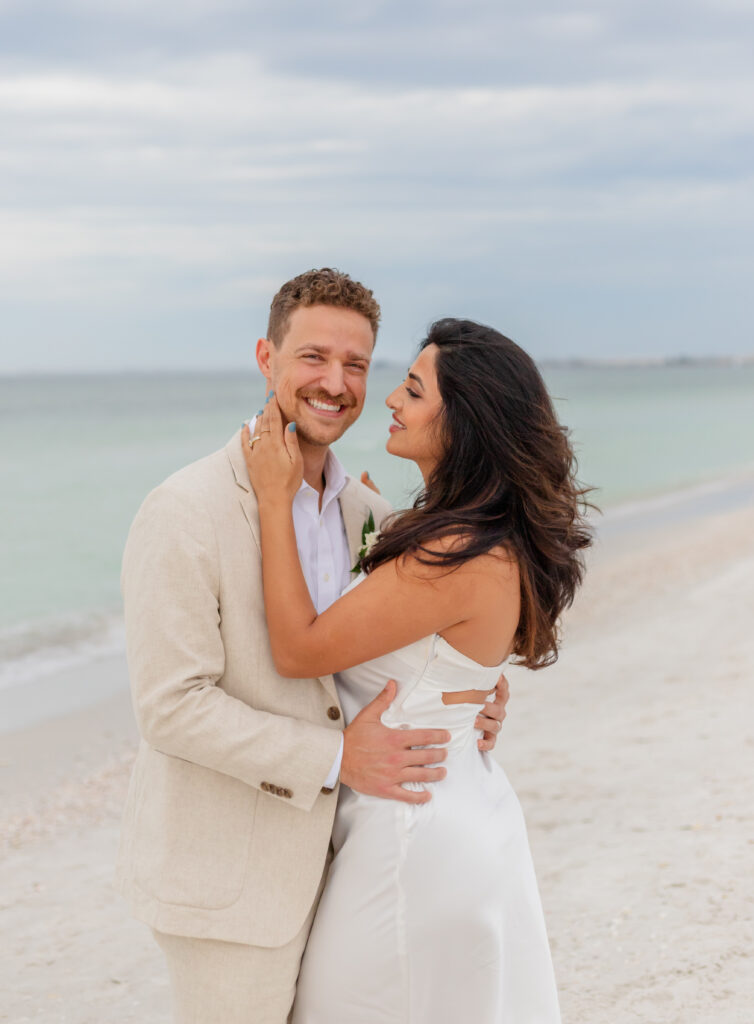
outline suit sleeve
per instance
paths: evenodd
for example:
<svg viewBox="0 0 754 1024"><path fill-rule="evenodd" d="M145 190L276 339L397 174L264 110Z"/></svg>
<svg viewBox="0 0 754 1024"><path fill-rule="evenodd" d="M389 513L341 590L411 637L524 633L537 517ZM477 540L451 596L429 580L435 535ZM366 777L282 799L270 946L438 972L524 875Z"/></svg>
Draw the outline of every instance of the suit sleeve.
<svg viewBox="0 0 754 1024"><path fill-rule="evenodd" d="M133 523L125 550L122 578L129 668L136 719L144 740L156 750L234 777L260 789L263 781L282 791L287 802L305 811L312 807L337 756L341 732L300 719L259 711L216 686L224 671L225 655L220 629L219 564L212 518L195 497L174 493L164 485L148 497Z"/></svg>

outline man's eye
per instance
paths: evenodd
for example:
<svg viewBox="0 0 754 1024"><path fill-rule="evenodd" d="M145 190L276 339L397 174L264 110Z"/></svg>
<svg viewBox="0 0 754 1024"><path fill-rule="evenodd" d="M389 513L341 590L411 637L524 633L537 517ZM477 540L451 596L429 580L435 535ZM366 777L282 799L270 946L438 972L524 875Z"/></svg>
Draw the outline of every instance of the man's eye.
<svg viewBox="0 0 754 1024"><path fill-rule="evenodd" d="M351 363L347 364L349 368L358 372L366 372L366 365L359 363Z"/></svg>
<svg viewBox="0 0 754 1024"><path fill-rule="evenodd" d="M311 360L319 360L322 358L319 354L315 353L304 354L303 358Z"/></svg>

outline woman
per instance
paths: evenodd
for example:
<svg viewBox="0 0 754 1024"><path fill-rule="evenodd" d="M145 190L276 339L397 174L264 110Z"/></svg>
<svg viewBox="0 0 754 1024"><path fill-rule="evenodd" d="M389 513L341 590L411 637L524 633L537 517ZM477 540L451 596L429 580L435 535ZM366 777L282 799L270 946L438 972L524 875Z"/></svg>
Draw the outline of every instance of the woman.
<svg viewBox="0 0 754 1024"><path fill-rule="evenodd" d="M584 492L575 482L573 454L534 362L517 345L489 327L451 318L434 323L403 385L386 399L393 416L387 450L417 463L426 486L411 510L393 517L362 561L360 575L330 608L317 617L298 560L290 505L303 477L294 424L285 429L274 399L266 405L253 450L244 445L250 477L259 501L266 611L273 654L281 674L296 677L335 673L346 724L393 678L404 681L382 722L394 727L439 727L451 731L444 779L426 784L426 803L406 804L341 789L333 836L335 855L304 958L293 1016L295 1024L381 1024L385 1022L448 1024L555 1024L560 1018L546 933L520 806L500 766L477 750L474 720L509 655L530 668L543 667L557 657L557 620L572 600L583 573L580 552L591 542L581 516Z"/></svg>

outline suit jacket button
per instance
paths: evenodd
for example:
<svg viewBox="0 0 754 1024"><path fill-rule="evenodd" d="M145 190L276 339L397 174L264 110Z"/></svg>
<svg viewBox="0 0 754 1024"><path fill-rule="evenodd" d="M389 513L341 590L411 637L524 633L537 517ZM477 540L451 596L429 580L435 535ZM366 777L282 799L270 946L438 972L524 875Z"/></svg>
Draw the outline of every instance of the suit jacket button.
<svg viewBox="0 0 754 1024"><path fill-rule="evenodd" d="M280 795L286 798L291 798L293 794L292 795L292 791L286 788L282 788L284 789L281 789Z"/></svg>
<svg viewBox="0 0 754 1024"><path fill-rule="evenodd" d="M324 794L331 794L334 790L334 788L322 786L321 791Z"/></svg>
<svg viewBox="0 0 754 1024"><path fill-rule="evenodd" d="M269 783L263 780L260 784L260 788L262 791L269 792L271 791L271 787Z"/></svg>
<svg viewBox="0 0 754 1024"><path fill-rule="evenodd" d="M327 711L328 718L334 721L338 720L341 716L340 709L336 706L330 706Z"/></svg>

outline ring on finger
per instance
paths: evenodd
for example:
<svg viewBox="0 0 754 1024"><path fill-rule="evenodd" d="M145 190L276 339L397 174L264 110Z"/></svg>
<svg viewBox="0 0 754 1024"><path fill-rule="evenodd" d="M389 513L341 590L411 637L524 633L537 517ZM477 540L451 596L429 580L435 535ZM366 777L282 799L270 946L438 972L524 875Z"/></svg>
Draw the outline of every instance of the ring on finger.
<svg viewBox="0 0 754 1024"><path fill-rule="evenodd" d="M253 437L249 439L249 448L253 450L253 447L255 443L261 439L261 436L262 435L258 434Z"/></svg>

